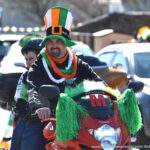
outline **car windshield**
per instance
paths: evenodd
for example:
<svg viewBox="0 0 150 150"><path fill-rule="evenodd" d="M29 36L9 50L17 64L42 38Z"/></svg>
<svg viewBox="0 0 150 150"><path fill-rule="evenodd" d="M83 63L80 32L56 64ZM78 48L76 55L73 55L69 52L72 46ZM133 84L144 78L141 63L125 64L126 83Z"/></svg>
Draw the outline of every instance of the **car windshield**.
<svg viewBox="0 0 150 150"><path fill-rule="evenodd" d="M16 43L11 46L9 51L7 57L6 56L2 62L2 65L7 66L7 69L10 65L11 64L12 65L16 63L25 63L25 61L23 55L21 53L21 48L18 43L17 41Z"/></svg>
<svg viewBox="0 0 150 150"><path fill-rule="evenodd" d="M150 78L150 52L145 52L143 53L135 53L134 55L135 69L135 74L140 77L143 78Z"/></svg>
<svg viewBox="0 0 150 150"><path fill-rule="evenodd" d="M72 48L77 55L91 56L94 56L93 51L88 45L81 42L76 42L76 45L74 46L72 46Z"/></svg>

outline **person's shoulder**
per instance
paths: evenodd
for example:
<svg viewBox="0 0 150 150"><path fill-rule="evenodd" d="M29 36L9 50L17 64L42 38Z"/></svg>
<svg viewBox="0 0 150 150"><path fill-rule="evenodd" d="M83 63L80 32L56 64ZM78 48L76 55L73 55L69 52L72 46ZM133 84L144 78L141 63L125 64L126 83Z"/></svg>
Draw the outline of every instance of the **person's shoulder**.
<svg viewBox="0 0 150 150"><path fill-rule="evenodd" d="M25 78L27 76L28 72L28 70L23 73L22 74L23 78Z"/></svg>
<svg viewBox="0 0 150 150"><path fill-rule="evenodd" d="M38 64L42 62L42 57L43 56L39 55L37 57L37 61L36 59L35 64Z"/></svg>
<svg viewBox="0 0 150 150"><path fill-rule="evenodd" d="M34 62L30 68L35 68L41 66L42 63L42 59L41 55L38 55L37 58L38 59Z"/></svg>
<svg viewBox="0 0 150 150"><path fill-rule="evenodd" d="M27 84L26 83L28 73L28 69L27 71L23 73L23 83Z"/></svg>
<svg viewBox="0 0 150 150"><path fill-rule="evenodd" d="M37 60L41 60L42 59L42 55L40 54L37 56Z"/></svg>
<svg viewBox="0 0 150 150"><path fill-rule="evenodd" d="M89 64L82 58L83 57L77 56L77 57L77 62L79 66L84 66Z"/></svg>
<svg viewBox="0 0 150 150"><path fill-rule="evenodd" d="M27 70L20 75L20 79L22 79L28 74L28 70Z"/></svg>
<svg viewBox="0 0 150 150"><path fill-rule="evenodd" d="M100 61L97 57L91 56L85 56L81 55L79 56L78 56L82 61L87 63L88 65L93 66L106 66L108 65L104 62Z"/></svg>
<svg viewBox="0 0 150 150"><path fill-rule="evenodd" d="M29 73L37 71L36 72L38 71L39 73L39 69L40 71L42 67L43 69L42 60L42 59L40 55L36 58L38 59L33 63L28 72Z"/></svg>

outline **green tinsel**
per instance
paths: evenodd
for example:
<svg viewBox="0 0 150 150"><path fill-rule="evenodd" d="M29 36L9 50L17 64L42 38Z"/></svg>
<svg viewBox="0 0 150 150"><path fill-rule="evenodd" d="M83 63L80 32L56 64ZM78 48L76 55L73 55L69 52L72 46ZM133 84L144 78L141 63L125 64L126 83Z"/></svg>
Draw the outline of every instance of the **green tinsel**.
<svg viewBox="0 0 150 150"><path fill-rule="evenodd" d="M133 134L137 132L142 126L142 120L141 115L138 104L134 91L130 89L127 89L121 96L118 100L118 105L119 113L121 118L125 123L127 126L130 133Z"/></svg>
<svg viewBox="0 0 150 150"><path fill-rule="evenodd" d="M84 82L83 82L79 84L75 87L71 87L69 86L65 87L65 91L64 89L65 93L67 93L70 97L74 97L80 94L85 92L84 86Z"/></svg>
<svg viewBox="0 0 150 150"><path fill-rule="evenodd" d="M78 131L80 128L81 123L81 119L83 116L87 116L88 114L84 108L80 105L77 104L71 97L66 94L62 93L60 96L57 106L56 111L56 125L57 123L56 130L56 135L57 139L62 140L70 140L76 138L78 135Z"/></svg>
<svg viewBox="0 0 150 150"><path fill-rule="evenodd" d="M50 68L51 66L51 64L49 60L46 55L45 50L46 49L44 49L40 51L40 54L45 58L46 62L47 63ZM73 72L74 68L73 63L70 68L68 70L62 69L60 69L63 74L69 74Z"/></svg>
<svg viewBox="0 0 150 150"><path fill-rule="evenodd" d="M81 119L83 115L88 115L87 111L81 106L76 103L72 98L86 91L84 82L82 83L81 83L75 87L66 87L65 89L65 93L67 94L61 94L57 105L56 112L56 125L57 123L56 130L56 137L60 140L70 140L76 138L77 135L78 137L78 131L80 128L81 123ZM137 132L142 126L142 120L140 111L138 105L137 100L135 94L132 89L127 89L120 97L118 100L118 110L121 118L127 126L130 133L131 134L133 134Z"/></svg>

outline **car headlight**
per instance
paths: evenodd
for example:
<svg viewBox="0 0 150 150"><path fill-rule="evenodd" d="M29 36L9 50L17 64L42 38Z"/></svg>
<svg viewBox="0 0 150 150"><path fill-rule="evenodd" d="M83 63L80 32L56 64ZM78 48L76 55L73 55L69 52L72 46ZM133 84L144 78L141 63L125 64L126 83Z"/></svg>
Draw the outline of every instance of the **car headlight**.
<svg viewBox="0 0 150 150"><path fill-rule="evenodd" d="M109 125L107 124L102 125L100 128L99 128L95 130L94 130L93 134L94 132L94 136L97 141L101 142L101 147L105 150L114 150L118 142L119 138L118 132L113 128Z"/></svg>

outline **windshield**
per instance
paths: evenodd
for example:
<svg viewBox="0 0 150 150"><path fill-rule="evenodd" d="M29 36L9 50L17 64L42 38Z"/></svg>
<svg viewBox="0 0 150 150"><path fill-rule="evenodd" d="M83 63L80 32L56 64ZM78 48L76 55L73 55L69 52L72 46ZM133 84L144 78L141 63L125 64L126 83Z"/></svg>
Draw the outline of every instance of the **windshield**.
<svg viewBox="0 0 150 150"><path fill-rule="evenodd" d="M135 69L135 74L140 77L143 78L150 78L150 52L145 52L143 53L138 53L134 54Z"/></svg>
<svg viewBox="0 0 150 150"><path fill-rule="evenodd" d="M93 56L93 54L94 56L93 51L88 45L81 42L76 42L76 45L74 46L72 46L72 48L77 55L89 56Z"/></svg>
<svg viewBox="0 0 150 150"><path fill-rule="evenodd" d="M2 65L6 67L7 66L8 67L15 64L16 63L25 63L25 61L23 55L21 53L21 48L18 43L17 41L16 43L11 46L7 56L6 56L2 62Z"/></svg>

